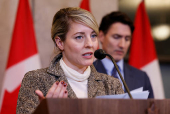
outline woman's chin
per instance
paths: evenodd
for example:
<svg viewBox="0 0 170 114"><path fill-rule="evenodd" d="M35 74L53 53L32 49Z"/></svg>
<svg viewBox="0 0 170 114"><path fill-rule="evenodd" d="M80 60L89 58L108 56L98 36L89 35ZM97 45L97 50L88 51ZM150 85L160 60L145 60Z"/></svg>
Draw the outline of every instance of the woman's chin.
<svg viewBox="0 0 170 114"><path fill-rule="evenodd" d="M84 63L84 66L89 66L93 64L93 61L91 61Z"/></svg>

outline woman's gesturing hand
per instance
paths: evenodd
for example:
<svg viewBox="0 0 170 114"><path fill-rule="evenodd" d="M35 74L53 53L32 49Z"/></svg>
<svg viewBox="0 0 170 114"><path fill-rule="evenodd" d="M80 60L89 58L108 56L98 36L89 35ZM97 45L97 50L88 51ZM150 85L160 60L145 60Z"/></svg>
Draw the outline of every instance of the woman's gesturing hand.
<svg viewBox="0 0 170 114"><path fill-rule="evenodd" d="M67 98L68 94L67 89L66 91L67 85L68 84L63 81L58 82L60 81L56 81L49 90L46 96L47 97L44 97L43 93L39 90L37 90L34 92L38 95L40 103L44 98L66 98Z"/></svg>

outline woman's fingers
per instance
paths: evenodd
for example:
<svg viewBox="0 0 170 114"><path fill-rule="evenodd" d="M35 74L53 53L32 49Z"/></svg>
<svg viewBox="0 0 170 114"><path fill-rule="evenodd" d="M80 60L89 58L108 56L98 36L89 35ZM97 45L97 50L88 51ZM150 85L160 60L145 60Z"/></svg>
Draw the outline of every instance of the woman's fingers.
<svg viewBox="0 0 170 114"><path fill-rule="evenodd" d="M67 98L68 97L68 93L67 89L64 93L63 98Z"/></svg>
<svg viewBox="0 0 170 114"><path fill-rule="evenodd" d="M66 83L63 81L60 82L56 81L49 90L46 96L46 98L67 98L68 95L67 90L67 83ZM39 90L34 91L36 92L36 93L39 97L40 101L45 98L43 95L43 93Z"/></svg>
<svg viewBox="0 0 170 114"><path fill-rule="evenodd" d="M60 91L58 98L63 98L64 95L67 87L67 84L65 82L61 85L63 86Z"/></svg>
<svg viewBox="0 0 170 114"><path fill-rule="evenodd" d="M56 81L49 90L46 96L46 98L52 98L54 93L54 92L59 84L59 81Z"/></svg>
<svg viewBox="0 0 170 114"><path fill-rule="evenodd" d="M53 98L61 98L63 95L63 91L67 90L66 89L66 83L63 81L61 81L58 85L58 86L55 91L53 95ZM64 86L65 84L65 88Z"/></svg>
<svg viewBox="0 0 170 114"><path fill-rule="evenodd" d="M40 102L45 98L43 94L40 90L37 90L34 92L38 95L39 99Z"/></svg>

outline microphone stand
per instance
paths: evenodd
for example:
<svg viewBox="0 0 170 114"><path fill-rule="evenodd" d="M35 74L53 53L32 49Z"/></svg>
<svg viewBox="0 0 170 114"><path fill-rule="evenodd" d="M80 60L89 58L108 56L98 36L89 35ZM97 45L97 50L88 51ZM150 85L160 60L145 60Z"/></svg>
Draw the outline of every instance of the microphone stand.
<svg viewBox="0 0 170 114"><path fill-rule="evenodd" d="M131 99L133 99L131 94L122 76L116 63L112 56L108 54L104 54L110 57L112 62L113 62L120 77L122 81L124 86L127 91L130 98Z"/></svg>

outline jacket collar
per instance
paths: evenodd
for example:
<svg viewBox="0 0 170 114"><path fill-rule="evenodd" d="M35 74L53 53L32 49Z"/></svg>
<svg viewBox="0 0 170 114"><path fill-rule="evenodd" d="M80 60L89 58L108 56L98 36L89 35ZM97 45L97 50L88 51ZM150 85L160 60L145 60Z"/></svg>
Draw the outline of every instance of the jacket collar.
<svg viewBox="0 0 170 114"><path fill-rule="evenodd" d="M98 81L102 81L102 79L101 75L98 74L100 73L98 73L93 65L91 65L91 73L88 79L88 98L92 98L96 96L97 92L97 90L101 87L98 82Z"/></svg>
<svg viewBox="0 0 170 114"><path fill-rule="evenodd" d="M56 56L54 58L51 62L49 67L47 69L47 73L57 76L63 76L64 75L63 70L62 71L60 65L58 65L57 66L57 62L59 64L59 60L62 58L62 54L61 53Z"/></svg>
<svg viewBox="0 0 170 114"><path fill-rule="evenodd" d="M47 69L47 73L51 74L52 76L56 76L59 78L56 80L61 81L61 80L65 81L68 85L67 87L68 93L68 97L71 98L77 98L76 95L69 84L67 78L66 80L66 75L65 77L64 72L61 67L59 63L59 61L62 57L62 54L58 54L51 62L49 67ZM96 96L95 95L97 91L99 86L98 85L97 81L103 80L102 79L101 75L97 75L98 73L94 67L93 65L89 66L91 67L91 71L90 75L88 79L88 98L92 98Z"/></svg>

